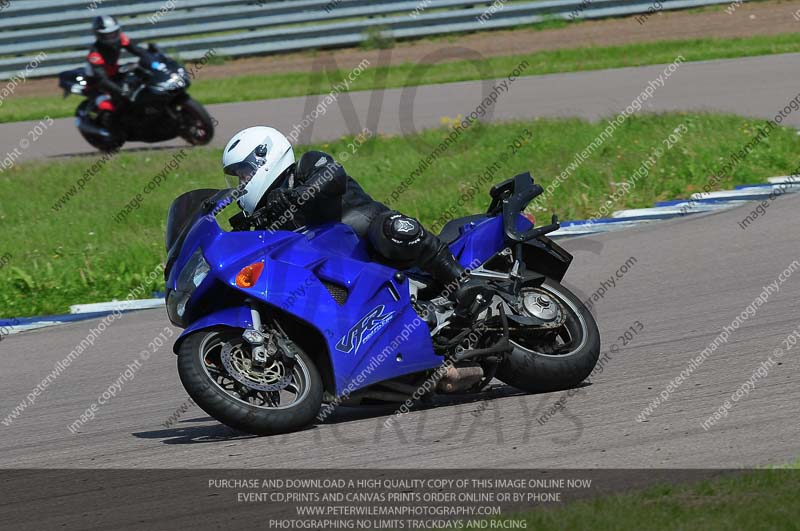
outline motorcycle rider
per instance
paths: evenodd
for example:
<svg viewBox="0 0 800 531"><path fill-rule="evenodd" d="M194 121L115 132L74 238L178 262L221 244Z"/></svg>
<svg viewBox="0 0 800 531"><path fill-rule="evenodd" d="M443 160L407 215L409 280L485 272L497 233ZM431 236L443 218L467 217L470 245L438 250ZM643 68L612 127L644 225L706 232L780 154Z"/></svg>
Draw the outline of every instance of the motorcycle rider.
<svg viewBox="0 0 800 531"><path fill-rule="evenodd" d="M305 152L296 162L291 144L283 134L270 127L257 126L244 129L232 137L224 149L222 160L224 174L238 178L238 189L244 193L237 198L243 212L231 219L234 229L241 230L256 226L262 228L290 230L336 221L346 223L362 238L369 242L380 260L391 267L402 269L417 266L447 288L449 297L456 302L464 314L473 314L491 300L491 290L471 278L453 255L447 245L423 227L419 221L394 210L375 200L328 154L318 151Z"/></svg>
<svg viewBox="0 0 800 531"><path fill-rule="evenodd" d="M144 49L138 46L122 32L120 26L114 17L106 15L94 17L92 25L96 40L90 49L87 58L93 75L98 81L98 87L103 91L111 95L111 101L106 97L99 98L95 103L99 111L106 111L109 118L116 108L113 101L130 101L130 94L126 88L121 87L118 83L119 60L122 48L140 58L148 52Z"/></svg>

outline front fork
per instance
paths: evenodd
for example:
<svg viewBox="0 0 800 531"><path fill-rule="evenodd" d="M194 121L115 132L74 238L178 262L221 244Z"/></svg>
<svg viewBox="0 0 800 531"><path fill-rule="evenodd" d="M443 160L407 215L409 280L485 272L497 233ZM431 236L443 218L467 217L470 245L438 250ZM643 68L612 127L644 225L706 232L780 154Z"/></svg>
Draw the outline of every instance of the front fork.
<svg viewBox="0 0 800 531"><path fill-rule="evenodd" d="M262 367L266 366L279 351L282 351L286 357L290 359L294 357L292 348L287 348L285 342L288 338L279 336L286 336L277 324L279 330L275 333L265 332L262 322L261 314L255 304L252 300L247 300L246 303L250 309L252 323L252 327L245 329L242 335L243 339L250 345L252 362L255 366Z"/></svg>
<svg viewBox="0 0 800 531"><path fill-rule="evenodd" d="M245 330L242 335L243 338L250 346L252 360L254 365L262 367L266 365L268 358L267 342L268 338L264 336L261 317L259 311L251 301L246 301L250 308L252 323L252 327Z"/></svg>

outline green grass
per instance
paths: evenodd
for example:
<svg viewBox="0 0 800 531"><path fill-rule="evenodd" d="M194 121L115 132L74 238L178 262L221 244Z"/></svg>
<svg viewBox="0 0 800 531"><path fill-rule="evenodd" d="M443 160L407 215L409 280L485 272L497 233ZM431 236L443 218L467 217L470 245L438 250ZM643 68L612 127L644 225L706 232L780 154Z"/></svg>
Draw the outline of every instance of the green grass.
<svg viewBox="0 0 800 531"><path fill-rule="evenodd" d="M0 271L0 315L8 317L63 312L72 304L123 298L164 257L163 238L166 211L172 199L186 190L203 187L225 187L219 166L220 149L189 148L182 163L155 192L144 194L143 205L119 225L112 218L175 155L173 151L123 152L107 163L96 177L56 215L49 208L98 157L91 157L22 164L0 174L0 253L10 252L14 257ZM653 201L681 197L700 189L728 155L751 139L759 122L734 116L695 114L668 114L633 116L538 208L557 212L563 220L589 217L620 181L626 180L661 141L681 123L688 129L682 141L659 159L655 168L612 208L652 206ZM574 119L550 119L473 127L391 205L431 225L444 210L458 216L483 211L487 207L489 182L496 182L528 169L545 187L606 125ZM409 137L379 137L370 140L344 165L376 199L384 200L448 132L440 128ZM794 129L777 129L718 186L725 189L736 184L762 182L769 176L785 174L797 165L800 140ZM317 147L337 156L348 151L346 139ZM483 169L500 160L504 167L483 184L478 181ZM533 137L513 156L505 146L524 136L527 129ZM479 192L459 206L458 199L477 180Z"/></svg>
<svg viewBox="0 0 800 531"><path fill-rule="evenodd" d="M789 463L785 465L780 465L773 468L780 469L793 469L800 470L800 458L797 459L797 460L791 463Z"/></svg>
<svg viewBox="0 0 800 531"><path fill-rule="evenodd" d="M364 90L382 87L401 87L422 84L432 84L495 78L505 76L524 60L530 63L523 75L530 75L670 63L680 54L690 61L797 52L800 48L800 33L782 35L729 39L702 39L634 44L622 46L582 48L541 52L533 54L486 58L475 63L468 61L456 61L429 67L407 63L381 68L370 68L353 83L349 90ZM218 79L198 79L189 91L196 99L207 104L268 99L325 93L331 90L331 85L345 78L349 71L342 71L309 73L305 72L259 75L248 75ZM50 97L9 97L0 108L0 123L14 121L38 119L46 115L54 118L72 115L78 102L76 98L61 99L55 80L53 86L54 95Z"/></svg>
<svg viewBox="0 0 800 531"><path fill-rule="evenodd" d="M595 499L570 503L553 509L540 510L509 516L505 519L527 522L527 529L542 530L572 530L581 529L625 531L737 530L795 530L800 529L797 516L800 505L797 493L800 486L800 475L797 462L791 470L784 469L758 470L684 486L664 485L647 489L642 492L601 497Z"/></svg>

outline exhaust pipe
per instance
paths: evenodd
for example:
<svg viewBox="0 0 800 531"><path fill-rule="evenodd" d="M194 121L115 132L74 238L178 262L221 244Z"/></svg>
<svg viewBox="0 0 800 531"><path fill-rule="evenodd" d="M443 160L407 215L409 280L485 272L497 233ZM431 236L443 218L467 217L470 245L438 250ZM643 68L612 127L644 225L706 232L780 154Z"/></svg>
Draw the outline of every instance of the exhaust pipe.
<svg viewBox="0 0 800 531"><path fill-rule="evenodd" d="M479 365L475 365L457 366L448 366L446 372L439 381L437 385L437 391L444 393L458 393L467 391L480 381L484 376L483 368Z"/></svg>
<svg viewBox="0 0 800 531"><path fill-rule="evenodd" d="M97 135L105 137L111 137L111 133L107 130L99 127L91 123L84 118L80 116L77 120L77 127L85 133L93 135Z"/></svg>

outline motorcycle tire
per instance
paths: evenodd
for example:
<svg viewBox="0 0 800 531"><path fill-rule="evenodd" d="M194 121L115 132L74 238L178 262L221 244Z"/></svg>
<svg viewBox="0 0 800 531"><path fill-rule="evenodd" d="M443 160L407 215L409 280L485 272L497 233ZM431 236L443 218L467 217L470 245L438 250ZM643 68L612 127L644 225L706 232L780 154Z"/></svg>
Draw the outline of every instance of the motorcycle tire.
<svg viewBox="0 0 800 531"><path fill-rule="evenodd" d="M527 392L543 392L567 389L576 387L590 375L599 359L600 349L600 335L595 319L579 298L555 280L547 278L541 287L549 295L556 298L567 310L567 321L564 326L571 325L571 332L580 330L580 341L575 349L565 354L540 352L512 340L514 348L505 358L498 368L496 377L507 384Z"/></svg>
<svg viewBox="0 0 800 531"><path fill-rule="evenodd" d="M292 372L294 385L299 388L298 380L303 380L303 392L296 402L286 406L271 406L255 405L241 396L241 391L227 391L211 376L219 372L207 369L215 364L214 349L219 348L232 338L241 337L242 329L218 327L196 332L188 336L179 347L177 364L181 381L188 394L205 412L224 424L242 432L258 435L272 435L296 431L313 423L321 407L324 389L320 375L311 358L295 346L296 361ZM244 389L244 386L233 384L233 388Z"/></svg>
<svg viewBox="0 0 800 531"><path fill-rule="evenodd" d="M206 145L213 139L214 133L214 122L203 105L191 98L187 98L181 105L180 113L181 119L181 137L192 145Z"/></svg>

